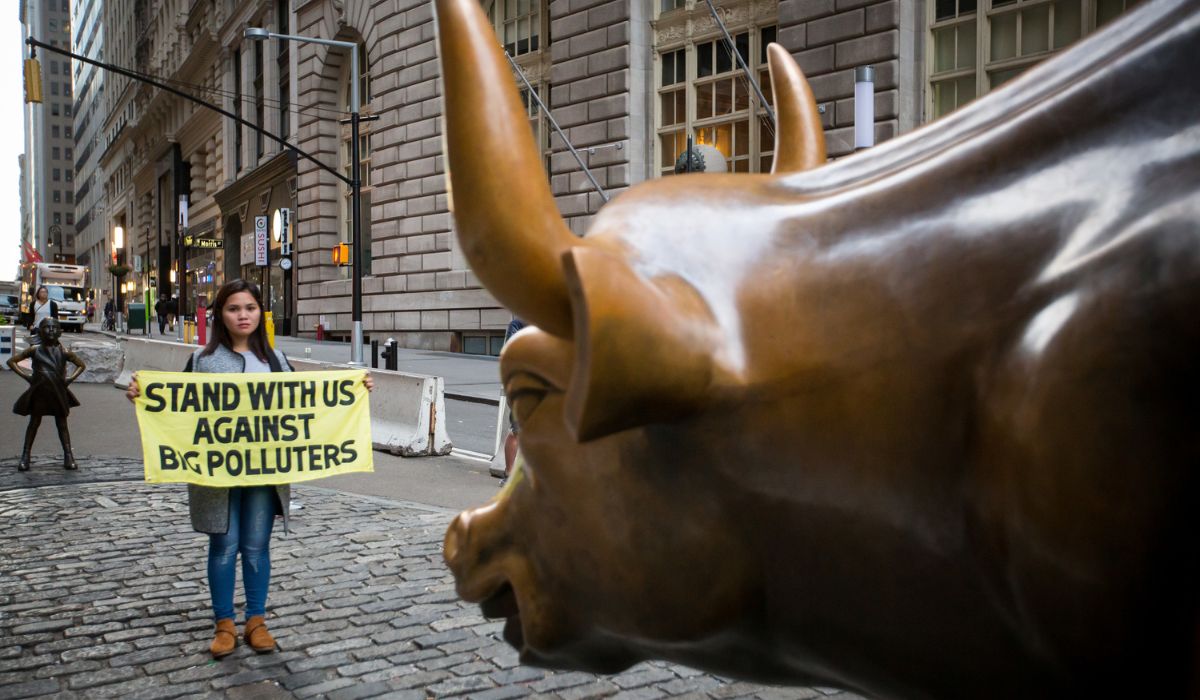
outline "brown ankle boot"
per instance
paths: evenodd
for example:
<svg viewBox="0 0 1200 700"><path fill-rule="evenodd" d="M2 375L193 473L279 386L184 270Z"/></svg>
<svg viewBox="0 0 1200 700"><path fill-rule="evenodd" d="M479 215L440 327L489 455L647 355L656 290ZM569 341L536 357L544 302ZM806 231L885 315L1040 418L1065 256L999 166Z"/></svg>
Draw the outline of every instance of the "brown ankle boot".
<svg viewBox="0 0 1200 700"><path fill-rule="evenodd" d="M273 652L276 646L276 642L269 632L266 627L264 618L261 616L254 616L249 618L246 622L244 630L244 638L247 644L257 653L266 653Z"/></svg>
<svg viewBox="0 0 1200 700"><path fill-rule="evenodd" d="M232 619L222 619L217 621L216 628L213 641L210 647L211 654L215 658L221 658L230 654L236 649L237 637L235 624Z"/></svg>

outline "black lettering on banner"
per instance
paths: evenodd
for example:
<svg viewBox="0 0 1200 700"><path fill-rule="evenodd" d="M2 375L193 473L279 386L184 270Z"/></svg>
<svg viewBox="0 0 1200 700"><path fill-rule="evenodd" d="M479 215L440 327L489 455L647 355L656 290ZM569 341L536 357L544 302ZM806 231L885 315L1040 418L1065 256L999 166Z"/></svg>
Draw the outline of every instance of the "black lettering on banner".
<svg viewBox="0 0 1200 700"><path fill-rule="evenodd" d="M177 455L173 449L164 445L160 445L159 448L160 469L166 471L172 471L180 468L180 464Z"/></svg>
<svg viewBox="0 0 1200 700"><path fill-rule="evenodd" d="M223 461L222 453L216 451L212 451L207 454L207 466L208 474L210 477L214 475L217 469L221 468Z"/></svg>
<svg viewBox="0 0 1200 700"><path fill-rule="evenodd" d="M291 472L292 464L291 454L289 448L283 448L275 447L276 464L276 468L279 473L284 474Z"/></svg>
<svg viewBox="0 0 1200 700"><path fill-rule="evenodd" d="M322 383L322 397L325 407L335 407L338 403L337 394L338 388L335 382L326 381Z"/></svg>
<svg viewBox="0 0 1200 700"><path fill-rule="evenodd" d="M295 455L296 460L295 465L296 472L299 473L305 471L305 466L304 457L306 453L306 450L304 446L296 446L289 448L291 453Z"/></svg>
<svg viewBox="0 0 1200 700"><path fill-rule="evenodd" d="M210 444L213 442L213 433L207 417L202 416L197 420L196 429L193 438L193 444L203 442Z"/></svg>
<svg viewBox="0 0 1200 700"><path fill-rule="evenodd" d="M347 379L339 382L340 391L343 398L340 402L340 405L347 406L353 405L355 401L355 397L352 388L354 384L354 380Z"/></svg>
<svg viewBox="0 0 1200 700"><path fill-rule="evenodd" d="M245 474L248 476L262 474L261 469L255 468L254 461L252 458L252 454L250 450L245 450L244 454L245 456Z"/></svg>
<svg viewBox="0 0 1200 700"><path fill-rule="evenodd" d="M226 472L231 476L239 476L242 472L245 466L242 453L236 450L231 450L224 454Z"/></svg>
<svg viewBox="0 0 1200 700"><path fill-rule="evenodd" d="M304 439L307 440L311 439L310 421L315 418L315 414L311 413L307 413L303 414L297 414L295 417L299 420L303 421L304 427L303 429Z"/></svg>
<svg viewBox="0 0 1200 700"><path fill-rule="evenodd" d="M310 471L317 471L321 470L325 467L321 461L321 445L308 445L306 449L308 453L309 465Z"/></svg>
<svg viewBox="0 0 1200 700"><path fill-rule="evenodd" d="M316 390L315 381L305 381L301 383L301 405L297 407L294 403L292 408L308 408L316 406Z"/></svg>
<svg viewBox="0 0 1200 700"><path fill-rule="evenodd" d="M213 423L213 431L216 442L223 444L228 444L231 440L231 432L228 427L233 422L233 418L226 416L220 416Z"/></svg>
<svg viewBox="0 0 1200 700"><path fill-rule="evenodd" d="M199 391L196 384L188 384L183 387L183 397L177 410L182 411L194 411L199 412L201 409Z"/></svg>
<svg viewBox="0 0 1200 700"><path fill-rule="evenodd" d="M247 385L251 405L254 410L268 410L272 408L279 387L278 385L265 382L252 382Z"/></svg>
<svg viewBox="0 0 1200 700"><path fill-rule="evenodd" d="M223 410L236 410L240 404L240 392L237 384L231 383L224 383L222 392Z"/></svg>
<svg viewBox="0 0 1200 700"><path fill-rule="evenodd" d="M150 383L145 387L144 394L147 400L150 404L145 407L145 410L149 412L159 412L163 411L166 405L166 400L157 393L163 389L162 383Z"/></svg>
<svg viewBox="0 0 1200 700"><path fill-rule="evenodd" d="M198 474L202 474L202 469L200 463L200 453L196 451L189 451L183 454L183 463L186 468Z"/></svg>
<svg viewBox="0 0 1200 700"><path fill-rule="evenodd" d="M203 411L208 411L219 410L221 390L221 385L217 383L205 383L202 386Z"/></svg>
<svg viewBox="0 0 1200 700"><path fill-rule="evenodd" d="M244 416L239 416L235 424L233 439L236 442L254 442L255 438L251 429L250 420Z"/></svg>
<svg viewBox="0 0 1200 700"><path fill-rule="evenodd" d="M279 440L279 428L280 416L259 416L260 442L273 442Z"/></svg>
<svg viewBox="0 0 1200 700"><path fill-rule="evenodd" d="M260 451L261 469L261 473L265 475L276 473L276 469L268 460L267 455L268 451L267 448L261 448Z"/></svg>
<svg viewBox="0 0 1200 700"><path fill-rule="evenodd" d="M357 458L357 451L353 448L354 440L346 440L340 446L342 463L353 463Z"/></svg>
<svg viewBox="0 0 1200 700"><path fill-rule="evenodd" d="M340 451L338 446L330 444L322 444L323 452L323 457L326 468L333 468L339 466L339 459Z"/></svg>
<svg viewBox="0 0 1200 700"><path fill-rule="evenodd" d="M280 437L283 441L290 442L295 441L298 436L298 430L294 423L295 419L295 415L285 415L280 417L280 421L281 433Z"/></svg>

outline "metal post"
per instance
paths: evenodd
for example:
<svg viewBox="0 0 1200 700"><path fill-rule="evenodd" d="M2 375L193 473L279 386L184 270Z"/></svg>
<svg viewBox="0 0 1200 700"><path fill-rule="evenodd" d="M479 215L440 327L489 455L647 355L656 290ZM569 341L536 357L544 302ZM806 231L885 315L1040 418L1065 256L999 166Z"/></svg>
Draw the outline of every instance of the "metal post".
<svg viewBox="0 0 1200 700"><path fill-rule="evenodd" d="M362 361L362 225L360 209L362 204L362 182L359 176L359 47L355 44L350 50L350 140L350 162L354 163L354 171L350 176L350 206L354 209L350 215L350 227L352 235L354 251L351 258L354 262L353 279L350 283L350 321L354 323L353 335L350 339L350 364L362 367Z"/></svg>
<svg viewBox="0 0 1200 700"><path fill-rule="evenodd" d="M855 67L854 128L855 150L865 149L874 146L874 70L872 66Z"/></svg>

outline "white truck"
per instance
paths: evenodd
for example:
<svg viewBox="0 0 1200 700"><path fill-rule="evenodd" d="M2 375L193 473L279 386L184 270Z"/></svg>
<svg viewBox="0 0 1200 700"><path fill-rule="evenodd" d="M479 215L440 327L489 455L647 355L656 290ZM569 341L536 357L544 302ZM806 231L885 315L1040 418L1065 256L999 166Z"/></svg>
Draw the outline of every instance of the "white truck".
<svg viewBox="0 0 1200 700"><path fill-rule="evenodd" d="M86 320L88 266L41 262L34 265L32 282L29 288L30 296L34 295L40 286L45 285L48 289L50 299L56 302L58 313L58 319L64 330L74 330L82 333Z"/></svg>

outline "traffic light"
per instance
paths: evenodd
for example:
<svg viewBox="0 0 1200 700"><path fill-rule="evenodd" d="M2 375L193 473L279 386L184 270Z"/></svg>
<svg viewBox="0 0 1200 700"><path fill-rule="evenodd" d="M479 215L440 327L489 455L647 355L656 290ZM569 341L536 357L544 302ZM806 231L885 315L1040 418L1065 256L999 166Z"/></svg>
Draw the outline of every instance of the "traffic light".
<svg viewBox="0 0 1200 700"><path fill-rule="evenodd" d="M350 265L350 251L348 243L338 243L332 250L332 260L335 265L341 266Z"/></svg>
<svg viewBox="0 0 1200 700"><path fill-rule="evenodd" d="M28 58L24 62L25 103L42 103L42 91L41 74L39 61L35 58Z"/></svg>

